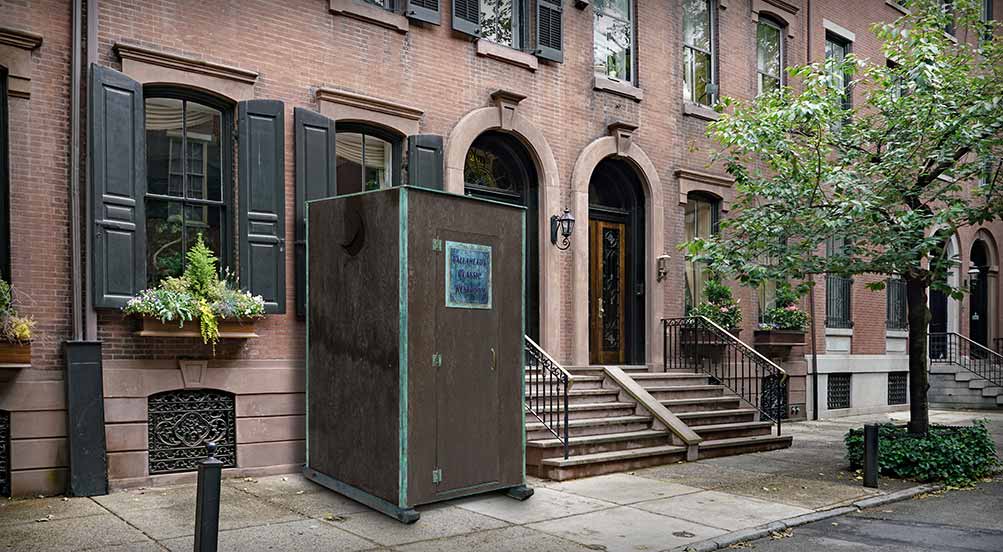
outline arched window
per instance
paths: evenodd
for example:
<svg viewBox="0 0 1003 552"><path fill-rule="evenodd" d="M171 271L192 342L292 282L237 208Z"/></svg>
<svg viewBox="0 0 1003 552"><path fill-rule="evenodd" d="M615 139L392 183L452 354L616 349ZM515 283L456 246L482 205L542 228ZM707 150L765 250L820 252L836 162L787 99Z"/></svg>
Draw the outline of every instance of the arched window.
<svg viewBox="0 0 1003 552"><path fill-rule="evenodd" d="M690 241L698 237L705 238L717 233L720 214L720 199L704 194L693 193L688 195L686 204L684 221L686 241ZM686 261L686 306L687 310L702 301L704 286L711 276L707 267L704 263Z"/></svg>
<svg viewBox="0 0 1003 552"><path fill-rule="evenodd" d="M780 88L783 82L784 62L784 43L782 26L772 19L765 17L760 17L757 27L757 77L759 94Z"/></svg>
<svg viewBox="0 0 1003 552"><path fill-rule="evenodd" d="M231 226L233 189L232 158L233 106L205 94L179 90L150 87L145 90L145 112L147 191L145 196L147 253L147 284L152 287L165 277L182 275L186 262L185 254L199 234L220 259L220 266L229 266L232 258L232 246L228 233Z"/></svg>
<svg viewBox="0 0 1003 552"><path fill-rule="evenodd" d="M401 159L401 137L391 132L380 128L358 123L340 123L336 125L337 193L341 195L388 188L399 184Z"/></svg>

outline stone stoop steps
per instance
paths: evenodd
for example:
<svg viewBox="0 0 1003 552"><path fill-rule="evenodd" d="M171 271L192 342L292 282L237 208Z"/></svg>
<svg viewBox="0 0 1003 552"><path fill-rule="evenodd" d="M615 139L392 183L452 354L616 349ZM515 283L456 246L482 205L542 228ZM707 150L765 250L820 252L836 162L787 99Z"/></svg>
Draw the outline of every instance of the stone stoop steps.
<svg viewBox="0 0 1003 552"><path fill-rule="evenodd" d="M526 415L526 461L528 474L546 479L563 480L625 471L686 460L686 446L669 431L653 428L653 416L628 396L613 381L607 381L603 366L567 367L572 376L572 385L569 394L569 459L564 459L562 442L531 414ZM747 405L723 386L711 384L709 376L692 371L651 372L644 365L619 367L694 431L703 439L698 448L699 459L787 448L793 439L789 436L775 436L772 422L760 421L757 410Z"/></svg>
<svg viewBox="0 0 1003 552"><path fill-rule="evenodd" d="M972 372L954 363L938 362L934 359L930 364L930 380L929 400L932 407L990 409L997 409L1003 406L1003 388L996 386Z"/></svg>

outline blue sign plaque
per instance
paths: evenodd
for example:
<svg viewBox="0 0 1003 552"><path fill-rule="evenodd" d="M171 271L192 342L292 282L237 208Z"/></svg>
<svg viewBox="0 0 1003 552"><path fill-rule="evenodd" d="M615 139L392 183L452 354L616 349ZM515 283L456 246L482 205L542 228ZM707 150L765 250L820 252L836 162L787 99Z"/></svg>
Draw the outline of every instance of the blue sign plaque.
<svg viewBox="0 0 1003 552"><path fill-rule="evenodd" d="M451 308L492 309L492 282L491 278L492 250L490 246L458 242L445 241L446 270L445 275L446 306Z"/></svg>

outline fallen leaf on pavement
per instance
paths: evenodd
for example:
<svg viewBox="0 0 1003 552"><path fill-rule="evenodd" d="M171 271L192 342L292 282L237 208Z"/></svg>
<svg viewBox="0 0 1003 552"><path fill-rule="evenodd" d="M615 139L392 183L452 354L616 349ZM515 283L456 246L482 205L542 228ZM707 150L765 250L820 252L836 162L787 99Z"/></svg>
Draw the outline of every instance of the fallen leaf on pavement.
<svg viewBox="0 0 1003 552"><path fill-rule="evenodd" d="M770 537L773 540L779 540L788 538L792 537L794 532L792 528L788 528L781 531L775 531L771 532Z"/></svg>

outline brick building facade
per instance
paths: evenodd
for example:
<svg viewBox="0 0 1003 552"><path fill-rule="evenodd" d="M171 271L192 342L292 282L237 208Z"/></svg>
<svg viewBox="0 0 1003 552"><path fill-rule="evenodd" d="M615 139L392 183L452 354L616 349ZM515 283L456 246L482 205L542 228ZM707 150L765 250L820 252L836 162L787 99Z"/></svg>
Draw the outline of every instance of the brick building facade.
<svg viewBox="0 0 1003 552"><path fill-rule="evenodd" d="M304 322L297 314L297 224L298 177L308 168L296 149L307 142L300 108L330 118L341 156L331 162L341 193L407 182L527 205L535 222L528 301L534 307L529 330L554 357L566 363L658 364L662 356L659 319L683 315L687 299L687 265L676 247L699 220L701 204L725 217L733 192L729 175L707 161L714 145L704 136L715 96L752 97L771 69L757 64L757 35L763 24L779 30L779 56L785 66L823 58L828 38L839 38L861 57L881 56L869 25L901 16L901 6L880 0L611 1L599 16L589 2L514 0L513 15L473 24L449 2L344 0L162 2L37 0L0 2L0 66L6 69L10 269L4 273L23 298L21 310L38 321L30 366L0 370L0 409L9 413L11 492L16 495L62 492L69 463L64 342L77 339L101 341L108 476L113 487L190 478L191 472L151 469L152 400L185 400L180 391L208 388L223 391L234 440L237 470L248 475L294 471L303 461ZM115 273L91 277L119 255L142 253L152 275L159 267L152 242L118 250L99 241L109 239L95 222L95 166L123 175L139 175L87 142L95 123L93 99L132 101L145 119L146 150L129 150L150 160L155 141L182 147L183 186L218 175L219 202L191 203L206 228L227 265L272 292L273 312L255 326L256 339L224 339L214 352L197 338L142 337L116 307ZM907 371L903 333L887 324L886 294L865 290L863 277L850 286L850 328L818 327L820 388L832 373L853 373L850 408L828 410L825 393L820 401L823 416L890 408L882 389L890 372ZM590 310L590 274L598 241L611 227L626 239L624 302L615 355L598 360L594 354L601 333ZM965 268L977 240L986 245L988 340L1002 335L998 268L1003 224L961 232L953 246ZM260 113L254 99L282 102L267 143L283 147L269 166L281 176L253 178L239 158L252 139L240 134ZM239 191L269 184L278 192L266 211L270 240L255 242L242 215L257 209ZM93 63L121 73L142 95L124 100L114 86L95 97L86 67ZM806 361L791 363L790 403L803 416L810 405ZM567 208L579 221L567 251L550 243L550 218ZM153 165L144 166L151 187L114 205L144 210L147 229L154 218ZM948 303L946 328L969 335L968 300ZM190 102L182 121L217 116L203 131L155 110ZM740 288L747 336L756 324L758 293ZM818 321L826 320L826 287L820 278L815 304ZM251 243L264 244L261 264L239 265L252 255ZM103 128L101 147L121 138L114 127ZM175 150L169 149L165 185L170 186ZM73 224L79 223L79 255L75 254ZM417 169L421 155L429 155L429 171ZM323 197L311 187L298 197ZM74 50L81 68L74 79Z"/></svg>

